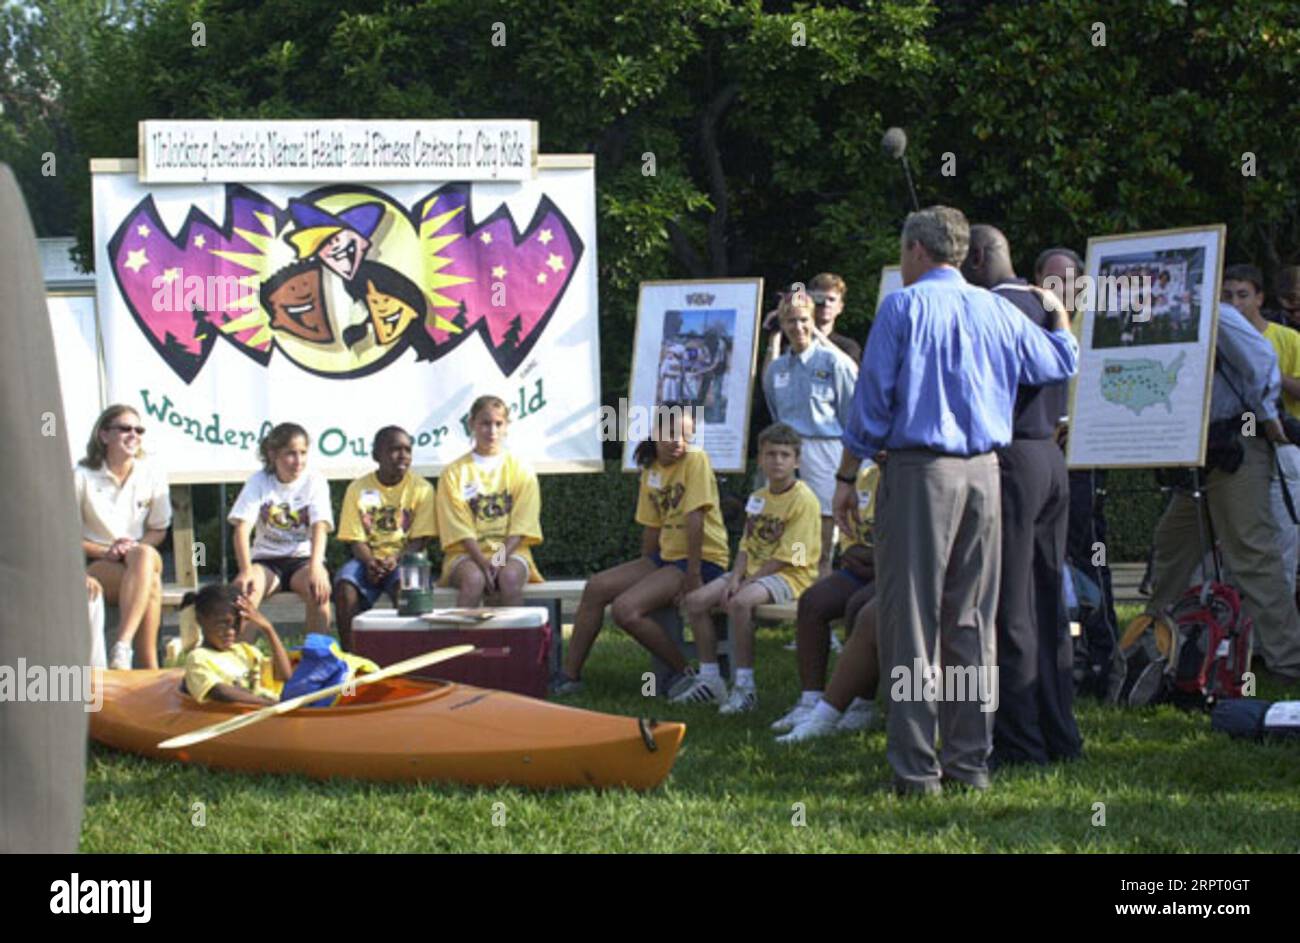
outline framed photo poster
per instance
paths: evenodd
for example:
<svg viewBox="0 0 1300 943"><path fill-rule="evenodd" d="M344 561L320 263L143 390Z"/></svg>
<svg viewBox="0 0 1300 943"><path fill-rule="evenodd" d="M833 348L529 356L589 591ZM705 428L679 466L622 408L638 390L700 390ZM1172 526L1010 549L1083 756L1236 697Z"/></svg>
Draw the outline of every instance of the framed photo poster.
<svg viewBox="0 0 1300 943"><path fill-rule="evenodd" d="M1088 240L1086 274L1074 284L1046 285L1063 297L1074 297L1076 317L1083 316L1079 372L1071 403L1068 463L1071 468L1198 466L1204 459L1226 226L1219 225L1099 237Z"/></svg>
<svg viewBox="0 0 1300 943"><path fill-rule="evenodd" d="M636 471L632 456L636 445L651 435L651 419L656 403L679 402L691 409L696 419L696 444L707 452L716 473L742 472L746 469L747 440L757 353L757 337L763 282L761 278L705 280L649 281L640 284L629 397L619 417L619 436L624 440L623 470Z"/></svg>

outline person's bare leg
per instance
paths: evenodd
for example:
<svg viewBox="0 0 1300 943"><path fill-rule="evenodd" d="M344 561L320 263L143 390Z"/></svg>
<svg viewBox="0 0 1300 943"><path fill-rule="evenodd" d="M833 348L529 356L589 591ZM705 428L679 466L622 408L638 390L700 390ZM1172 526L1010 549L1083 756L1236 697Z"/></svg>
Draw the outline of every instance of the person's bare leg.
<svg viewBox="0 0 1300 943"><path fill-rule="evenodd" d="M879 661L877 647L876 605L874 599L860 609L852 632L846 642L822 698L830 705L843 713L856 696L869 700L874 698L879 681Z"/></svg>
<svg viewBox="0 0 1300 943"><path fill-rule="evenodd" d="M449 579L450 584L458 590L457 607L478 607L482 605L484 593L486 589L486 580L482 572L472 559L466 556L457 564Z"/></svg>
<svg viewBox="0 0 1300 943"><path fill-rule="evenodd" d="M698 658L701 664L717 663L717 641L713 623L712 610L721 605L728 585L728 578L725 576L714 580L692 592L685 597L682 604L695 641Z"/></svg>
<svg viewBox="0 0 1300 943"><path fill-rule="evenodd" d="M753 669L754 664L754 624L753 613L756 606L769 602L772 596L765 586L750 584L741 589L732 599L728 607L728 615L730 622L732 652L735 668Z"/></svg>
<svg viewBox="0 0 1300 943"><path fill-rule="evenodd" d="M156 583L160 590L161 580L162 560L155 548L145 544L138 544L125 554L124 570L118 592L120 614L119 631L119 641L132 642L148 612L150 599Z"/></svg>
<svg viewBox="0 0 1300 943"><path fill-rule="evenodd" d="M146 612L135 638L134 650L137 664L146 669L158 669L158 639L161 625L162 597L161 573L159 577L151 588Z"/></svg>
<svg viewBox="0 0 1300 943"><path fill-rule="evenodd" d="M594 574L586 583L575 615L572 633L564 660L563 673L571 679L578 679L596 638L603 626L606 607L623 592L655 572L658 568L649 558L642 557Z"/></svg>
<svg viewBox="0 0 1300 943"><path fill-rule="evenodd" d="M818 565L819 578L824 578L832 572L833 539L835 527L833 517L824 515L821 519L821 544Z"/></svg>
<svg viewBox="0 0 1300 943"><path fill-rule="evenodd" d="M305 608L305 631L309 633L328 633L330 622L330 603L328 594L320 603L313 598L310 581L310 566L300 568L291 576L290 589L303 600Z"/></svg>
<svg viewBox="0 0 1300 943"><path fill-rule="evenodd" d="M351 627L360 603L360 595L356 587L346 581L340 581L335 588L334 597L337 630L341 648L346 651L350 651L351 643Z"/></svg>
<svg viewBox="0 0 1300 943"><path fill-rule="evenodd" d="M520 606L523 602L523 587L528 582L529 572L527 566L519 560L511 557L497 574L497 594L498 604L502 606Z"/></svg>
<svg viewBox="0 0 1300 943"><path fill-rule="evenodd" d="M672 603L680 590L685 574L674 565L660 568L618 596L613 602L612 613L615 622L645 648L666 663L676 672L683 672L687 666L686 658L664 631L648 614Z"/></svg>
<svg viewBox="0 0 1300 943"><path fill-rule="evenodd" d="M280 587L279 578L268 568L259 564L253 564L251 568L251 575L252 589L248 596L251 607L259 610L261 603L275 594ZM259 633L255 627L246 621L240 636L240 641L254 643Z"/></svg>

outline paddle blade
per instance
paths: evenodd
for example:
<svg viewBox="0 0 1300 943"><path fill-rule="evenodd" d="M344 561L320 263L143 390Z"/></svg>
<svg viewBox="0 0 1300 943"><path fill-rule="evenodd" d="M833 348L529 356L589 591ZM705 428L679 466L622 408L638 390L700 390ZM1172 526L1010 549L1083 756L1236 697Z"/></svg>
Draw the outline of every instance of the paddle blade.
<svg viewBox="0 0 1300 943"><path fill-rule="evenodd" d="M403 674L463 655L476 649L474 645L462 644L423 654L338 684L223 721L158 743L158 749L180 749L224 735L322 699L388 678Z"/></svg>

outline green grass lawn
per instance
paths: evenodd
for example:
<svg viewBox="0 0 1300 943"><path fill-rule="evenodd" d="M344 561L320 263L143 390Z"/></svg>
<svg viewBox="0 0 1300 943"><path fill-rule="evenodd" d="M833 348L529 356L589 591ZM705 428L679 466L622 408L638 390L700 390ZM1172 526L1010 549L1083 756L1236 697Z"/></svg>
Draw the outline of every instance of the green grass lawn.
<svg viewBox="0 0 1300 943"><path fill-rule="evenodd" d="M761 630L757 655L761 710L744 718L720 718L713 707L675 708L640 697L639 678L647 663L638 647L615 629L602 636L586 673L586 692L569 703L597 710L686 721L689 729L674 771L663 786L652 792L557 792L341 782L319 783L295 777L242 775L141 759L91 745L82 849L87 852L641 852L984 852L1297 852L1300 845L1300 753L1295 745L1241 743L1211 732L1208 717L1167 708L1125 712L1083 701L1077 711L1086 742L1084 760L1057 768L1001 771L989 792L900 801L890 793L882 730L785 747L775 743L767 727L798 695L792 653L782 650L793 629ZM1264 684L1259 696L1277 700L1285 694ZM1104 803L1105 825L1094 825L1097 803ZM204 825L196 825L195 803L203 803ZM806 825L792 824L800 807Z"/></svg>

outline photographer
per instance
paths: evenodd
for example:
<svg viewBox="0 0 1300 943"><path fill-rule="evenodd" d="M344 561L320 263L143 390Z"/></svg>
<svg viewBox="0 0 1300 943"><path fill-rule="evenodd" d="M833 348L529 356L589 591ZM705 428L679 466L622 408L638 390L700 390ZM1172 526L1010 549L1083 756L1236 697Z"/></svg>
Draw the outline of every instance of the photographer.
<svg viewBox="0 0 1300 943"><path fill-rule="evenodd" d="M1280 530L1270 504L1270 481L1275 465L1274 446L1288 443L1276 410L1281 385L1277 357L1267 339L1232 305L1220 303L1207 452L1208 475L1203 490L1208 513L1227 566L1255 623L1258 653L1269 670L1285 684L1300 682L1300 615L1287 591L1288 583L1279 551ZM1185 589L1204 552L1205 527L1197 520L1197 504L1189 493L1177 491L1155 531L1152 593L1146 611L1153 615L1168 608Z"/></svg>

